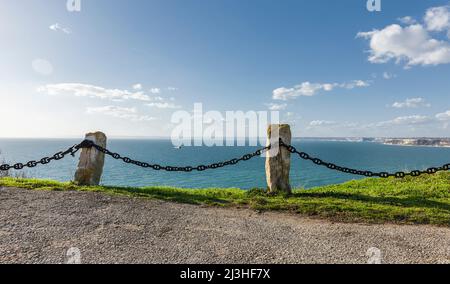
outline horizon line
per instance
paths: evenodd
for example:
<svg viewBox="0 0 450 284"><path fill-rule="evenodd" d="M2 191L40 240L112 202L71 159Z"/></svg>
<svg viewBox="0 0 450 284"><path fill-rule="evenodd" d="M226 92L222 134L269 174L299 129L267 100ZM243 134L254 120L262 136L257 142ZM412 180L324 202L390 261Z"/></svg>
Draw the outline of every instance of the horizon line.
<svg viewBox="0 0 450 284"><path fill-rule="evenodd" d="M293 136L292 139L381 139L443 139L450 139L450 136L413 136L407 137L385 136ZM73 139L84 138L81 136L45 136L40 137L14 136L0 136L0 139ZM138 139L159 140L163 139L167 140L171 140L171 136L138 136L116 135L108 136L106 138L113 139ZM236 137L235 140L248 139L260 139L260 137ZM191 140L199 138L204 138L202 137L192 137ZM265 136L264 139L268 139ZM227 140L224 137L223 140ZM178 140L183 140L182 138Z"/></svg>

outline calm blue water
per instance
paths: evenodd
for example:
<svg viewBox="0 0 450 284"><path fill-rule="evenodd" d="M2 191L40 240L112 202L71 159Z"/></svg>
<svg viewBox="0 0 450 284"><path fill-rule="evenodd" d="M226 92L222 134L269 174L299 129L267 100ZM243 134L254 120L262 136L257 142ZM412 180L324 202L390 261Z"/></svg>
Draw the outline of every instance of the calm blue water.
<svg viewBox="0 0 450 284"><path fill-rule="evenodd" d="M299 140L293 143L297 148L328 161L344 166L366 170L395 172L401 170L425 169L431 166L439 166L450 162L450 148L404 147L384 145L375 143L308 141ZM166 185L170 186L203 188L210 187L237 187L245 189L256 187L266 188L264 165L264 158L259 158L230 167L201 173L174 173L158 172L125 164L108 157L105 164L102 183L106 185L137 186ZM248 152L256 151L257 147L188 147L178 150L174 148L169 140L117 140L108 141L108 148L113 151L138 160L165 165L178 166L205 164L239 157ZM61 139L0 139L1 160L9 162L25 162L39 159L65 149L79 142L79 140ZM292 157L291 185L297 188L309 188L323 185L339 183L358 178L354 176L335 172ZM48 165L26 170L26 175L30 177L54 179L61 181L69 181L73 177L78 159L69 156L62 161L54 161Z"/></svg>

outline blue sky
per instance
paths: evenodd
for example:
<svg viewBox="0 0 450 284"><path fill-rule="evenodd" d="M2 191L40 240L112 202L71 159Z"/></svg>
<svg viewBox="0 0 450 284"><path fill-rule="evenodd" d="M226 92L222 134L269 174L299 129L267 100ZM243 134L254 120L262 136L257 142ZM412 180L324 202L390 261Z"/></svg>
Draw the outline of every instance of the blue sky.
<svg viewBox="0 0 450 284"><path fill-rule="evenodd" d="M382 0L382 12L370 12L366 8L366 0L333 1L329 0L295 1L234 0L226 1L183 0L141 1L81 0L81 12L68 12L65 1L22 1L0 0L0 113L11 120L0 128L0 137L77 137L90 130L102 130L111 136L169 136L174 126L169 123L172 113L180 109L191 110L196 102L203 103L205 111L260 111L272 109L280 110L282 120L293 125L295 136L450 136L450 14L449 1L396 1Z"/></svg>

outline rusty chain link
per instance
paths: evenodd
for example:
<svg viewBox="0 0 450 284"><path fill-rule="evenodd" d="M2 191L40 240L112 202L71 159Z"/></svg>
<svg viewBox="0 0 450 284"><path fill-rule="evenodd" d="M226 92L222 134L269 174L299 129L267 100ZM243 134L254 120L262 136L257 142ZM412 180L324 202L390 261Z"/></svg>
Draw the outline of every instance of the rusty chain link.
<svg viewBox="0 0 450 284"><path fill-rule="evenodd" d="M122 156L96 144L92 141L88 140L84 140L79 144L73 146L64 151L59 152L50 157L45 157L38 161L30 161L27 163L17 163L13 165L6 164L0 165L0 171L7 171L11 169L17 170L21 170L26 167L33 168L40 164L45 165L53 161L57 161L62 159L69 155L74 156L81 148L93 148L117 160L121 160L127 164L132 164L144 168L150 168L157 171L178 172L191 172L195 171L202 172L208 170L221 168L238 164L243 161L247 161L262 155L273 147L271 145L251 153L242 156L242 157L207 165L189 166L184 167L174 166L164 166L157 164L151 164L134 160L130 158ZM374 177L387 178L391 177L402 178L409 176L415 177L424 174L434 174L441 171L448 171L450 168L450 163L437 168L433 167L422 171L416 170L409 172L399 172L395 173L381 172L363 171L340 166L320 160L322 159L312 157L307 153L298 151L294 146L285 144L280 138L280 146L283 147L292 154L296 154L302 159L311 161L316 165L325 167L329 169L345 173L350 174L368 177Z"/></svg>

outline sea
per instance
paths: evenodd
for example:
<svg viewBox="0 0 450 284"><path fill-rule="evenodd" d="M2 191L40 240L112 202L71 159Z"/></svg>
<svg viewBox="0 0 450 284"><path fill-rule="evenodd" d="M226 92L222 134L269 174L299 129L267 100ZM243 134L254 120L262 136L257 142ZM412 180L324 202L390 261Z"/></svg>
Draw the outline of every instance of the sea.
<svg viewBox="0 0 450 284"><path fill-rule="evenodd" d="M364 170L392 172L418 170L441 166L450 162L450 148L397 146L371 142L351 141L340 141L305 139L295 139L292 144L298 149L323 160L342 166ZM106 157L102 180L102 184L112 186L169 186L187 188L210 188L214 187L250 189L255 188L266 188L265 159L258 157L237 165L203 172L180 173L157 171L141 168ZM107 148L124 156L148 163L175 166L193 166L213 163L239 157L262 147L191 147L175 148L169 139L109 139ZM0 139L0 165L4 162L11 164L18 162L26 163L31 160L39 160L43 157L52 155L81 141L76 139ZM291 184L294 188L305 189L340 183L361 178L357 176L333 171L293 156L290 176ZM63 181L72 181L77 165L79 152L75 157L69 156L59 161L53 161L47 165L42 165L16 173L23 174L27 177Z"/></svg>

